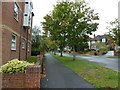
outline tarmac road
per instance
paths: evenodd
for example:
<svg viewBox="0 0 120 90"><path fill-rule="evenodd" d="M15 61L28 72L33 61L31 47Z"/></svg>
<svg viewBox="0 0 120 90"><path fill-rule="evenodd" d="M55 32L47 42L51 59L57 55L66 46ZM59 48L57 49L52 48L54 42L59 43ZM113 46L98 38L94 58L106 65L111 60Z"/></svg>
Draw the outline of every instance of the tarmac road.
<svg viewBox="0 0 120 90"><path fill-rule="evenodd" d="M84 56L76 55L76 59L78 60L82 60L93 63L99 65L112 69L116 71L120 71L120 70L119 67L120 69L120 64L118 64L118 58L105 58L107 57L103 55L101 56L91 56L93 55L89 56ZM63 56L72 57L74 56L70 54L67 54L63 53ZM57 54L59 54L58 52Z"/></svg>

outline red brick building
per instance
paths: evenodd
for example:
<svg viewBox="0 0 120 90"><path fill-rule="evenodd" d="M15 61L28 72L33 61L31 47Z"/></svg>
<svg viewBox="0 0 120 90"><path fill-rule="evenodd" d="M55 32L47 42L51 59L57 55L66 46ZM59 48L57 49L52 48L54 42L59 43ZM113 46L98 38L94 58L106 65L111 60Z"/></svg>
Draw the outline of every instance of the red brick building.
<svg viewBox="0 0 120 90"><path fill-rule="evenodd" d="M8 61L12 59L18 58L20 60L24 60L28 59L31 55L31 39L32 27L32 23L33 19L32 21L34 15L32 11L33 7L33 5L31 1L27 1L29 2L2 2L2 64L4 64Z"/></svg>

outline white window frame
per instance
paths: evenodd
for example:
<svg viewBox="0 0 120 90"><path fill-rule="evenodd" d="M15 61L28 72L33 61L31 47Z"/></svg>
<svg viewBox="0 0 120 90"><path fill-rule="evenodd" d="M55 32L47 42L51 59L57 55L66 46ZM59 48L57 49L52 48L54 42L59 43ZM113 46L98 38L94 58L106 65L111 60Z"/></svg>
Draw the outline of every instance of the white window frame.
<svg viewBox="0 0 120 90"><path fill-rule="evenodd" d="M25 47L25 39L22 39L22 49L26 48Z"/></svg>
<svg viewBox="0 0 120 90"><path fill-rule="evenodd" d="M12 38L11 45L11 50L16 50L16 46L17 36L14 34L12 34ZM13 37L14 35L15 39L13 41ZM14 42L14 46L13 48L13 44Z"/></svg>
<svg viewBox="0 0 120 90"><path fill-rule="evenodd" d="M18 22L19 12L19 8L16 2L14 4L14 17ZM15 15L16 13L16 17Z"/></svg>
<svg viewBox="0 0 120 90"><path fill-rule="evenodd" d="M103 37L102 42L106 42L106 38L104 38Z"/></svg>

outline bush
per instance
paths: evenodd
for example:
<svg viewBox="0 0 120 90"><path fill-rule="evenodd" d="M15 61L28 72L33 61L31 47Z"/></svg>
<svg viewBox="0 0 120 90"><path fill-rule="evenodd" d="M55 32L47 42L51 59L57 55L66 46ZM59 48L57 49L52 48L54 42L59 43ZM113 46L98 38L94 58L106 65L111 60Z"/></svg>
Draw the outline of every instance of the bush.
<svg viewBox="0 0 120 90"><path fill-rule="evenodd" d="M40 50L32 50L31 53L32 56L35 56L40 55Z"/></svg>
<svg viewBox="0 0 120 90"><path fill-rule="evenodd" d="M9 62L5 64L0 67L0 72L3 73L21 73L19 72L24 73L25 73L26 70L25 69L27 66L34 65L34 63L29 63L25 61L20 61L17 59L12 59L14 60L8 61Z"/></svg>
<svg viewBox="0 0 120 90"><path fill-rule="evenodd" d="M108 49L106 48L100 48L102 49L98 50L102 52L102 54L106 54L108 51Z"/></svg>

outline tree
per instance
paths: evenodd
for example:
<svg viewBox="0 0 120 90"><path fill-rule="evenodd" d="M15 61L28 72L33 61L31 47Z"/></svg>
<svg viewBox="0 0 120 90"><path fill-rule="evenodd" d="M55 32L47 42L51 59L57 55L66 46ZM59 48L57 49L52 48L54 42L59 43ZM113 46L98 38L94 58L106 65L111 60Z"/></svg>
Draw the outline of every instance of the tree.
<svg viewBox="0 0 120 90"><path fill-rule="evenodd" d="M51 14L44 16L45 22L43 22L43 27L46 32L48 32L49 31L52 38L52 39L60 41L59 42L59 43L61 51L61 56L62 54L62 52L65 46L67 45L73 48L74 52L76 48L77 47L81 44L83 44L87 42L89 37L88 38L88 34L92 34L93 31L96 31L96 29L98 25L98 23L94 23L94 20L99 20L98 15L96 12L94 15L94 10L90 9L91 8L87 6L86 2L82 0L82 1L73 2L71 1L63 1L58 3L54 8L54 9ZM76 57L72 58L75 59L75 58Z"/></svg>
<svg viewBox="0 0 120 90"><path fill-rule="evenodd" d="M56 55L56 52L55 52L59 47L59 43L58 45L59 42L54 40L53 42L50 37L46 37L45 39L45 43L47 47L53 51L54 51L54 55Z"/></svg>
<svg viewBox="0 0 120 90"><path fill-rule="evenodd" d="M119 46L120 46L120 24L118 20L119 19L115 19L115 20L110 22L109 24L108 22L109 26L107 26L108 31L109 29L108 36L113 39L114 42L113 43Z"/></svg>
<svg viewBox="0 0 120 90"><path fill-rule="evenodd" d="M41 36L40 34L40 30L38 26L34 26L33 30L32 31L32 51L31 49L32 53L31 51L32 55L37 55L41 53L39 52L45 51L43 50L47 49L45 44L44 41L45 36Z"/></svg>

